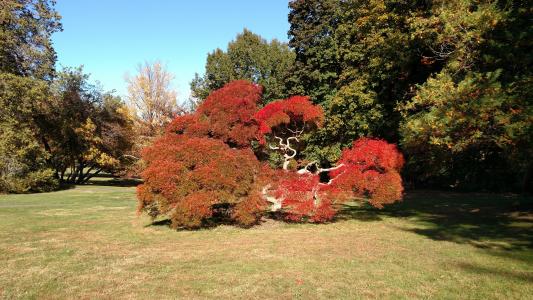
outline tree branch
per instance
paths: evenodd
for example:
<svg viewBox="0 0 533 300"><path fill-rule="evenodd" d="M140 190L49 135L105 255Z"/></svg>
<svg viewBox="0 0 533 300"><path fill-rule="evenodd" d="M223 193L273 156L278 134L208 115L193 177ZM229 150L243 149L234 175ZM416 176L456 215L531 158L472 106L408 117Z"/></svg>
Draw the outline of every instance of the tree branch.
<svg viewBox="0 0 533 300"><path fill-rule="evenodd" d="M271 186L269 183L267 186L263 187L262 191L262 195L264 199L268 202L272 203L271 210L273 212L280 210L282 206L283 198L279 199L276 198L268 195L268 190Z"/></svg>

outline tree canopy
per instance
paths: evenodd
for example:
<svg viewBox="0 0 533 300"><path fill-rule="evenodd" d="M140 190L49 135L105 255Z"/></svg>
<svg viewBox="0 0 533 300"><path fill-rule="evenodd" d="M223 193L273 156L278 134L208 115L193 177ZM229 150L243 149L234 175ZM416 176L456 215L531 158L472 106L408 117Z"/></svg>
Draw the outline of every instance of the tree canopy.
<svg viewBox="0 0 533 300"><path fill-rule="evenodd" d="M442 1L385 1L381 0L349 1L297 1L290 1L290 46L295 50L296 58L288 84L290 93L308 94L312 101L323 105L325 116L324 127L308 142L307 155L333 162L339 158L342 149L357 137L368 136L383 138L393 142L400 142L408 154L407 175L418 183L463 187L504 187L520 181L519 177L530 178L531 166L525 158L531 155L531 93L531 22L526 18L531 9L521 1L478 1L464 0Z"/></svg>
<svg viewBox="0 0 533 300"><path fill-rule="evenodd" d="M46 80L50 81L54 75L56 55L52 47L51 36L54 32L61 30L60 17L53 7L54 2L41 0L29 0L21 1L7 0L0 3L0 158L0 192L21 192L49 190L57 187L57 182L53 178L53 172L48 164L51 158L42 145L43 130L38 123L46 112L47 104L50 94Z"/></svg>
<svg viewBox="0 0 533 300"><path fill-rule="evenodd" d="M0 14L1 18L0 27L0 72L42 79L50 79L55 71L56 53L52 46L51 35L55 32L63 30L60 21L61 17L54 8L54 1L42 0L4 0L0 6Z"/></svg>
<svg viewBox="0 0 533 300"><path fill-rule="evenodd" d="M197 73L191 84L192 96L202 100L206 98L211 92L222 87L230 81L244 79L261 85L264 89L263 93L264 97L264 101L268 102L273 100L285 98L287 94L285 86L285 80L289 75L289 70L294 60L294 55L287 45L275 39L269 42L245 28L242 33L238 34L235 40L229 43L226 51L218 49L208 54L205 69L205 74L201 78Z"/></svg>
<svg viewBox="0 0 533 300"><path fill-rule="evenodd" d="M138 187L138 213L145 212L154 218L163 215L171 218L173 227L192 228L208 225L221 220L247 226L255 224L268 212L281 215L286 220L302 222L326 222L335 218L341 204L356 197L379 208L402 199L403 186L399 172L403 164L403 157L394 146L383 141L361 140L354 143L352 150L343 152L343 158L336 167L322 168L320 161L309 162L299 153L302 134L312 134L322 125L323 113L322 108L311 103L307 97L297 96L272 102L260 109L262 88L256 84L242 80L228 83L220 89L213 91L195 112L179 116L168 126L166 134L156 140L153 145L145 149L143 156L147 166L142 174L145 183ZM283 168L273 168L268 165L269 156L264 154L272 151L284 154ZM323 175L331 177L327 182L322 181ZM295 162L295 168L289 169L290 162Z"/></svg>

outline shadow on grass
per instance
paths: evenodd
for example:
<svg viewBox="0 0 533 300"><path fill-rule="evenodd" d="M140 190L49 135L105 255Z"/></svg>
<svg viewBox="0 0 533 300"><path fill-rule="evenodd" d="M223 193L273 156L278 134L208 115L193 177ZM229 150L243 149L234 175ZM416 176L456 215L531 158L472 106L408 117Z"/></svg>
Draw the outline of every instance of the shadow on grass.
<svg viewBox="0 0 533 300"><path fill-rule="evenodd" d="M151 223L144 226L145 227L158 226L162 226L169 227L171 224L172 223L170 219L162 219L164 220L159 220L151 222Z"/></svg>
<svg viewBox="0 0 533 300"><path fill-rule="evenodd" d="M102 176L96 177L91 178L87 184L87 185L104 186L129 187L134 187L142 183L142 180L138 179L130 178L126 178L114 177L109 175L107 176Z"/></svg>
<svg viewBox="0 0 533 300"><path fill-rule="evenodd" d="M506 279L513 279L522 281L530 283L533 283L533 273L530 272L518 271L503 270L495 268L488 268L484 266L481 266L468 263L462 263L457 265L460 268L468 272L482 275L502 277Z"/></svg>
<svg viewBox="0 0 533 300"><path fill-rule="evenodd" d="M235 221L231 217L232 212L231 207L227 204L220 205L215 205L213 208L213 213L211 217L203 221L201 225L196 228L184 228L179 227L175 230L182 231L196 231L215 228L222 225L231 225L238 226ZM157 218L149 224L145 225L145 227L158 226L163 226L172 227L172 221L169 219L161 219Z"/></svg>
<svg viewBox="0 0 533 300"><path fill-rule="evenodd" d="M354 219L372 222L381 220L385 217L407 218L415 224L415 228L406 228L402 229L426 236L434 240L450 241L458 243L467 243L479 248L498 250L533 250L533 198L513 195L476 194L472 193L467 194L431 191L408 192L403 202L388 206L381 211L368 206L347 206L338 217L342 219Z"/></svg>
<svg viewBox="0 0 533 300"><path fill-rule="evenodd" d="M533 198L514 195L441 192L437 191L414 191L406 194L404 201L399 203L387 206L383 210L376 209L368 205L347 204L338 216L336 220L343 220L354 219L366 222L378 222L386 218L407 218L413 226L407 226L399 229L422 235L434 240L452 242L471 245L481 249L493 250L492 254L525 261L533 261ZM222 225L236 225L226 216L216 214L204 223L200 230L212 228ZM145 226L170 226L171 220L159 220ZM511 256L507 251L515 251Z"/></svg>

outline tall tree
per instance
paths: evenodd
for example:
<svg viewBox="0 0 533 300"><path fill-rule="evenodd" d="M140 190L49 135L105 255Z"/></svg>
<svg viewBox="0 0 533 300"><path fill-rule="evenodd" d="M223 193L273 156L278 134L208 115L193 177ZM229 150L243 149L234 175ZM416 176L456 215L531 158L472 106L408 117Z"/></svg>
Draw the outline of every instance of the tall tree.
<svg viewBox="0 0 533 300"><path fill-rule="evenodd" d="M290 12L288 18L290 24L289 35L289 45L295 52L295 63L291 69L287 84L291 95L308 95L314 103L321 103L328 100L335 92L340 69L336 44L334 37L339 11L339 1L333 0L297 0L289 2Z"/></svg>
<svg viewBox="0 0 533 300"><path fill-rule="evenodd" d="M412 23L422 44L424 42L431 51L427 58L432 61L440 61L443 66L442 70L417 87L415 95L401 108L405 118L401 128L403 146L411 156L408 167L413 177L438 183L472 189L483 188L515 188L521 183L523 187L532 186L533 165L531 161L533 145L533 103L532 74L533 28L530 18L531 6L519 1L458 1L435 2L431 18L415 18Z"/></svg>
<svg viewBox="0 0 533 300"><path fill-rule="evenodd" d="M326 116L324 127L309 141L307 152L315 157L333 162L338 159L342 149L348 146L356 138L368 135L398 141L397 129L400 119L399 113L395 110L397 102L405 101L410 86L419 79L429 75L429 71L420 67L417 44L410 41L409 16L423 13L426 8L423 1L394 1L372 0L358 1L290 1L290 46L294 48L297 56L291 79L292 93L301 93L310 95L313 101L322 105Z"/></svg>
<svg viewBox="0 0 533 300"><path fill-rule="evenodd" d="M54 72L54 67L56 59L56 54L52 46L51 35L55 32L62 30L59 14L54 9L55 1L41 0L2 0L0 4L0 72L5 72L23 76L29 76L42 79L50 79Z"/></svg>
<svg viewBox="0 0 533 300"><path fill-rule="evenodd" d="M50 190L56 187L57 183L53 178L53 172L47 166L51 158L45 149L43 135L47 128L39 127L39 121L43 119L44 110L49 99L48 83L43 80L50 81L53 77L56 57L51 40L51 35L61 29L60 16L54 9L54 1L38 0L6 0L0 2L0 192L20 192Z"/></svg>
<svg viewBox="0 0 533 300"><path fill-rule="evenodd" d="M134 137L133 126L133 118L129 113L125 104L121 99L109 93L102 92L101 88L89 82L89 75L85 74L81 68L67 68L59 72L58 76L53 85L53 97L49 109L53 112L41 126L51 128L45 135L50 153L53 159L52 163L57 175L62 181L72 183L85 183L93 176L103 171L114 173L121 167L121 162L132 147Z"/></svg>
<svg viewBox="0 0 533 300"><path fill-rule="evenodd" d="M47 84L43 81L33 79L5 73L0 73L0 192L28 192L47 191L57 187L57 183L53 178L53 172L49 164L51 156L43 147L44 135L44 130L39 126L37 121L42 118L42 111L50 95Z"/></svg>
<svg viewBox="0 0 533 300"><path fill-rule="evenodd" d="M324 107L325 121L323 128L308 141L307 155L334 161L338 158L341 149L357 137L369 135L396 142L401 140L409 155L407 169L412 178L436 182L447 185L496 187L498 181L507 186L505 178L516 182L516 174L525 174L523 182L531 180L532 168L525 157L531 157L531 120L531 58L531 22L527 15L531 13L531 7L521 1L483 1L463 0L441 1L388 1L384 0L310 1L290 1L290 44L296 51L295 70L290 82L293 92L308 94Z"/></svg>
<svg viewBox="0 0 533 300"><path fill-rule="evenodd" d="M146 62L137 66L137 74L133 77L126 78L128 85L128 99L138 117L139 124L138 129L141 135L150 136L154 136L162 133L166 125L181 111L181 107L177 104L176 92L171 86L174 77L160 61L156 61L152 63Z"/></svg>
<svg viewBox="0 0 533 300"><path fill-rule="evenodd" d="M266 102L286 97L285 80L289 74L289 70L292 65L294 59L294 55L287 45L275 39L269 42L245 28L242 33L238 34L235 40L229 43L226 51L218 49L209 54L207 58L205 74L201 78L197 73L191 84L192 96L200 99L204 99L208 96L210 92L220 88L230 81L244 79L261 85L265 88L263 94Z"/></svg>

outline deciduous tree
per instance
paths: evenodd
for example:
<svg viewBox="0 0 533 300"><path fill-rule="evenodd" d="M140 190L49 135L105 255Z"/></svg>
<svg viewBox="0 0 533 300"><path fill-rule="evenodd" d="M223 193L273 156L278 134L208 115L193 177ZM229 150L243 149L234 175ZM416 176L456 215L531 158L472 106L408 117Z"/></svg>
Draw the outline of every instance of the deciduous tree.
<svg viewBox="0 0 533 300"><path fill-rule="evenodd" d="M266 202L261 196L259 187L262 181L259 173L260 165L251 148L251 142L256 138L258 127L253 117L261 97L262 87L247 81L242 80L229 83L222 88L213 92L199 106L195 112L176 117L167 127L166 134L158 139L143 152L143 159L148 166L142 174L145 183L138 188L139 212L146 211L152 216L165 215L171 218L175 227L195 228L205 224L214 217L221 217L245 226L256 223L266 208Z"/></svg>
<svg viewBox="0 0 533 300"><path fill-rule="evenodd" d="M183 109L177 104L176 93L172 88L171 84L174 77L161 62L157 61L152 63L146 62L137 66L137 74L133 77L127 77L126 80L128 84L128 101L132 106L138 118L138 130L142 135L152 137L162 133L167 124Z"/></svg>
<svg viewBox="0 0 533 300"><path fill-rule="evenodd" d="M49 165L50 157L43 146L43 134L47 129L39 126L38 122L44 114L41 110L46 107L50 94L47 87L54 74L54 68L56 57L55 52L52 46L51 37L53 33L61 30L60 16L54 9L54 2L43 0L6 0L0 2L0 192L34 192L51 190L58 186Z"/></svg>
<svg viewBox="0 0 533 300"><path fill-rule="evenodd" d="M54 8L55 1L43 0L3 0L0 4L0 72L14 74L20 76L51 80L55 70L56 54L52 46L51 35L55 32L63 30L60 21L61 18Z"/></svg>
<svg viewBox="0 0 533 300"><path fill-rule="evenodd" d="M36 122L42 113L40 109L46 104L49 96L48 85L43 81L11 74L0 73L0 192L15 192L13 193L48 191L52 190L58 186L58 182L53 177L54 173L49 163L51 158L50 154L45 150L42 143L45 131Z"/></svg>
<svg viewBox="0 0 533 300"><path fill-rule="evenodd" d="M133 120L121 99L109 93L103 93L99 87L91 84L88 76L81 67L76 69L67 68L61 71L53 86L53 95L47 109L52 112L45 118L41 119L41 126L50 128L44 135L48 151L52 158L51 164L55 169L58 178L65 182L74 183L85 183L94 175L104 171L113 173L120 169L123 156L131 150L134 136L133 127Z"/></svg>
<svg viewBox="0 0 533 300"><path fill-rule="evenodd" d="M231 81L244 79L259 84L264 87L263 96L264 101L267 102L286 97L285 80L289 75L289 71L294 59L294 55L287 45L275 39L269 42L245 28L242 33L238 34L235 40L229 43L226 51L218 49L207 55L207 60L205 74L201 78L198 74L191 83L192 96L204 100L212 91L222 87Z"/></svg>
<svg viewBox="0 0 533 300"><path fill-rule="evenodd" d="M531 163L533 106L530 100L533 96L531 85L533 78L531 71L532 59L530 53L533 48L533 37L529 17L530 7L520 1L495 2L491 1L444 1L432 7L432 16L413 18L412 25L416 29L418 42L430 49L426 59L443 66L440 71L413 89L413 97L400 107L405 119L401 126L402 144L410 158L407 167L412 179L442 186L451 186L466 189L486 189L519 190L520 184L524 188L531 185L533 168Z"/></svg>

